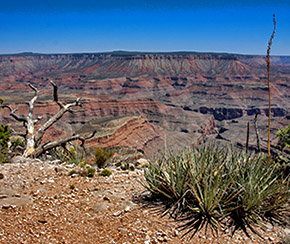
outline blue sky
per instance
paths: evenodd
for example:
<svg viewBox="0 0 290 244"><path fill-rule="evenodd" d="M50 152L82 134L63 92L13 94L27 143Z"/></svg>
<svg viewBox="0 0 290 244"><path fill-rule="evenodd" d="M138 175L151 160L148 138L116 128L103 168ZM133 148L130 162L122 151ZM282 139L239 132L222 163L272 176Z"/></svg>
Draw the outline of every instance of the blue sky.
<svg viewBox="0 0 290 244"><path fill-rule="evenodd" d="M290 0L271 0L234 1L224 0L216 1L210 0L206 1L184 0L177 1L167 0L149 0L145 1L139 0L127 0L119 1L115 0L97 1L91 0L73 1L63 0L37 1L33 0L21 1L15 0L1 3L0 14L0 54L25 52L52 53L101 52L118 50L139 51L150 51L155 52L162 51L184 51L221 52L265 55L268 41L273 29L272 14L276 13L277 31L272 48L271 55L290 55Z"/></svg>

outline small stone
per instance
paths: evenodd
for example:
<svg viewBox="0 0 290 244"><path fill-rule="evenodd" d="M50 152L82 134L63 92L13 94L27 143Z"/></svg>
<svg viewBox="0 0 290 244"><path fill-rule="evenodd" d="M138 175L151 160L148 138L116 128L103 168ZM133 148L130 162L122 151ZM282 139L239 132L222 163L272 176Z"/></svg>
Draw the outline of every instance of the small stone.
<svg viewBox="0 0 290 244"><path fill-rule="evenodd" d="M0 173L0 180L4 178L4 174L2 173Z"/></svg>
<svg viewBox="0 0 290 244"><path fill-rule="evenodd" d="M123 210L127 211L127 212L131 210L131 208L133 208L137 205L135 204L131 201L124 201L120 204L120 208Z"/></svg>
<svg viewBox="0 0 290 244"><path fill-rule="evenodd" d="M3 210L4 209L15 208L17 207L15 205L6 204L2 205Z"/></svg>
<svg viewBox="0 0 290 244"><path fill-rule="evenodd" d="M142 228L141 231L143 232L147 232L148 230L148 228Z"/></svg>
<svg viewBox="0 0 290 244"><path fill-rule="evenodd" d="M141 158L139 159L138 159L135 165L139 168L142 168L150 166L149 165L149 164L148 160L144 159L145 158Z"/></svg>
<svg viewBox="0 0 290 244"><path fill-rule="evenodd" d="M17 193L16 193L11 196L13 197L19 197L17 198L21 197L21 195Z"/></svg>
<svg viewBox="0 0 290 244"><path fill-rule="evenodd" d="M179 234L180 233L176 230L173 231L173 236L177 237Z"/></svg>
<svg viewBox="0 0 290 244"><path fill-rule="evenodd" d="M38 222L43 224L47 223L47 219L46 221L45 216L44 218L43 216L39 218L38 221Z"/></svg>
<svg viewBox="0 0 290 244"><path fill-rule="evenodd" d="M123 212L124 211L118 211L114 213L113 212L113 216L117 217L121 215Z"/></svg>
<svg viewBox="0 0 290 244"><path fill-rule="evenodd" d="M1 193L0 198L1 199L8 198L8 195L2 195Z"/></svg>
<svg viewBox="0 0 290 244"><path fill-rule="evenodd" d="M103 200L110 202L111 202L110 198L106 196L105 197L104 195Z"/></svg>
<svg viewBox="0 0 290 244"><path fill-rule="evenodd" d="M144 241L144 244L150 244L151 242L150 238L147 234Z"/></svg>
<svg viewBox="0 0 290 244"><path fill-rule="evenodd" d="M107 210L109 207L108 203L100 202L93 205L95 206L92 207L92 211L95 213L99 212L103 212L107 211Z"/></svg>

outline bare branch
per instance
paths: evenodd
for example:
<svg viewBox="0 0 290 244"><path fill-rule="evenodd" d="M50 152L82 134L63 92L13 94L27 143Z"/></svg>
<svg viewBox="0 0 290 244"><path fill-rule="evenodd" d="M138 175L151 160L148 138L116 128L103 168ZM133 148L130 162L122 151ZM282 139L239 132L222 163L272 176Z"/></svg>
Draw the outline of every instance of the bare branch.
<svg viewBox="0 0 290 244"><path fill-rule="evenodd" d="M81 136L77 134L78 135L73 135L70 137L58 140L59 141L49 142L44 144L38 147L37 148L34 153L34 156L37 157L41 155L42 154L47 151L65 144L72 141L79 140L81 141L81 146L83 146L84 145L86 140L91 139L96 133L96 131L92 131L94 132L89 136L85 137L81 137Z"/></svg>
<svg viewBox="0 0 290 244"><path fill-rule="evenodd" d="M10 116L11 116L18 121L19 121L27 123L27 118L23 117L21 117L15 114L15 112L18 110L16 109L13 110L9 105L1 105L2 108L8 108L10 111Z"/></svg>
<svg viewBox="0 0 290 244"><path fill-rule="evenodd" d="M88 140L94 137L97 131L96 130L94 131L93 132L90 136L83 138L79 138L79 139L82 143L81 142L81 146L84 146L86 140Z"/></svg>
<svg viewBox="0 0 290 244"><path fill-rule="evenodd" d="M29 105L29 109L28 120L31 120L32 122L33 118L32 119L33 116L34 102L37 100L39 91L37 88L30 84L29 83L29 87L35 91L35 93L34 97L30 100Z"/></svg>
<svg viewBox="0 0 290 244"><path fill-rule="evenodd" d="M22 156L26 157L37 157L44 152L51 149L75 140L80 140L82 147L85 143L85 141L91 138L95 135L96 131L94 131L91 135L87 137L83 137L79 135L74 135L70 137L53 142L48 142L44 144L40 144L44 134L46 130L59 120L61 119L63 115L67 112L73 112L72 108L76 106L81 106L81 98L77 98L74 102L66 104L61 103L58 99L58 88L56 84L52 81L50 81L53 87L53 94L54 100L60 107L57 113L54 115L47 121L35 132L35 124L43 118L40 115L37 119L33 119L34 104L38 97L39 90L31 84L27 84L35 93L33 98L29 101L29 114L25 117L21 117L15 114L17 109L13 110L10 106L0 104L0 107L4 108L8 108L10 111L10 115L18 121L22 121L26 129L26 133L24 136L26 140L26 146Z"/></svg>
<svg viewBox="0 0 290 244"><path fill-rule="evenodd" d="M57 103L58 103L58 88L56 84L51 80L50 81L51 85L52 83L53 89L53 101Z"/></svg>
<svg viewBox="0 0 290 244"><path fill-rule="evenodd" d="M14 136L20 136L25 138L26 136L27 135L19 132L17 132L12 128L10 128L11 132L11 135Z"/></svg>
<svg viewBox="0 0 290 244"><path fill-rule="evenodd" d="M51 80L50 82L52 85L53 86L54 100L60 107L60 110L52 117L38 129L35 135L35 141L37 146L40 142L46 130L52 126L55 123L62 118L62 117L66 112L70 112L70 108L76 106L81 106L80 100L82 99L78 98L77 98L75 102L71 103L65 105L58 101L58 88L56 84Z"/></svg>
<svg viewBox="0 0 290 244"><path fill-rule="evenodd" d="M38 116L35 120L33 120L34 125L35 124L43 118L42 116Z"/></svg>
<svg viewBox="0 0 290 244"><path fill-rule="evenodd" d="M79 105L78 99L73 103L71 103L66 105L62 108L52 117L38 129L36 134L35 136L35 140L36 144L39 144L46 130L49 128L55 123L62 118L63 115L68 111L70 107L76 106L80 106Z"/></svg>
<svg viewBox="0 0 290 244"><path fill-rule="evenodd" d="M256 112L254 120L254 125L256 136L257 144L257 148L259 152L261 152L260 141L260 140L257 124L257 118L259 113L257 112Z"/></svg>
<svg viewBox="0 0 290 244"><path fill-rule="evenodd" d="M35 91L35 94L39 93L39 90L31 84L29 82L28 86L29 84L29 87Z"/></svg>

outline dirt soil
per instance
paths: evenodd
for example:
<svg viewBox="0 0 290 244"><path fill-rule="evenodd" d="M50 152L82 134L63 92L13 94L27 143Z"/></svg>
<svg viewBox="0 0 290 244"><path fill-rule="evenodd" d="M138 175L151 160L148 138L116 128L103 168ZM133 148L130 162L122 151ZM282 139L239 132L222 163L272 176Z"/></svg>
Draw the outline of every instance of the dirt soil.
<svg viewBox="0 0 290 244"><path fill-rule="evenodd" d="M221 243L279 243L282 237L290 234L289 230L276 226L267 226L266 232L261 232L263 239L254 235L248 237L242 232L237 232L232 238L230 233L221 233L217 236L203 232L197 233L190 241L189 236L183 237L183 233L178 230L178 224L167 216L162 217L158 208L145 205L140 199L147 194L139 181L144 181L143 170L125 171L115 167L111 168L113 174L109 177L104 177L97 174L92 178L76 175L68 176L73 166L60 164L55 162L44 162L37 160L29 160L24 162L0 165L0 173L4 178L0 177L0 243L43 243L92 243L96 244L109 243L127 244L134 243Z"/></svg>

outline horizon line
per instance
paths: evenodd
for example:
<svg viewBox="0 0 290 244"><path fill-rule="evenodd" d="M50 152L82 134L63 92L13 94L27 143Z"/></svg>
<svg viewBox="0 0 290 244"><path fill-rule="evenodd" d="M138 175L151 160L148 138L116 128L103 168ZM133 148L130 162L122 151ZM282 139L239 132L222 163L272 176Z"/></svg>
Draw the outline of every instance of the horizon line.
<svg viewBox="0 0 290 244"><path fill-rule="evenodd" d="M138 54L142 55L151 54L178 55L183 55L202 54L223 55L230 55L251 56L266 56L266 53L265 55L261 54L248 54L240 53L222 52L200 51L142 51L120 50L111 50L113 51L107 51L89 52L83 51L85 52L54 52L48 53L33 52L27 51L28 52L10 53L4 53L0 54L0 56L24 56L45 55L83 55L87 54L88 55L101 54L132 55L138 55ZM271 57L280 57L282 56L289 57L290 55L279 55L274 54L276 55L271 55Z"/></svg>

